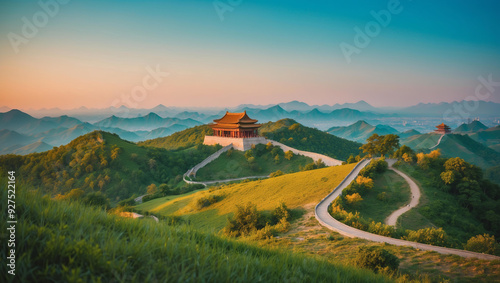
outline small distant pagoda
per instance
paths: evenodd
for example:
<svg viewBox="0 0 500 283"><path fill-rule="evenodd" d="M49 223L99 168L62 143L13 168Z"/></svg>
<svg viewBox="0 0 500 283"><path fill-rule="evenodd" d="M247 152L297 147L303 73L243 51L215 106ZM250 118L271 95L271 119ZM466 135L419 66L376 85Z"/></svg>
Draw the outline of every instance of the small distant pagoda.
<svg viewBox="0 0 500 283"><path fill-rule="evenodd" d="M262 125L256 124L259 120L252 119L247 115L246 111L242 113L232 113L226 112L223 118L212 120L216 123L208 125L214 130L214 136L220 137L241 138L249 138L258 137L258 128Z"/></svg>
<svg viewBox="0 0 500 283"><path fill-rule="evenodd" d="M252 119L245 112L239 113L231 113L227 112L222 118L213 120L215 122L209 125L213 130L213 136L205 136L204 144L209 145L219 144L223 146L232 145L234 149L245 151L251 148L251 145L265 143L267 142L265 138L258 135L258 129L262 124L257 124L258 120Z"/></svg>
<svg viewBox="0 0 500 283"><path fill-rule="evenodd" d="M442 135L451 133L451 130L449 126L443 123L435 127L437 128L434 132L439 134L443 134Z"/></svg>

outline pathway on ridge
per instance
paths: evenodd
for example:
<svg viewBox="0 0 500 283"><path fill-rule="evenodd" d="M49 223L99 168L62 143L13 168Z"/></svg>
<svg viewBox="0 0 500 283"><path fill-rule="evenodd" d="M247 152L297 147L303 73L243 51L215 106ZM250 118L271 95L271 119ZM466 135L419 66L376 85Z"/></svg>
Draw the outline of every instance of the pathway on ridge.
<svg viewBox="0 0 500 283"><path fill-rule="evenodd" d="M419 204L419 201L421 194L420 190L417 184L408 176L402 172L392 167L396 160L392 159L388 159L387 161L389 165L389 169L395 172L403 178L404 178L410 187L411 193L411 200L409 204L402 207L392 213L386 218L385 222L387 225L396 226L397 221L400 216L411 209L415 207Z"/></svg>

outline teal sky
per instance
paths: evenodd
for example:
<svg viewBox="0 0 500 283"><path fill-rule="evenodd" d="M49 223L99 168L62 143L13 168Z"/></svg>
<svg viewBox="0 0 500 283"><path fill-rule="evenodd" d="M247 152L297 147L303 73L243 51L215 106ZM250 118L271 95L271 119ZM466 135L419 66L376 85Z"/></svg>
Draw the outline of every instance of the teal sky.
<svg viewBox="0 0 500 283"><path fill-rule="evenodd" d="M100 108L123 104L143 108L152 107L158 104L181 106L231 106L243 103L264 104L298 100L313 104L333 104L364 100L376 106L405 106L420 103L460 100L474 98L479 76L500 80L500 1L399 1L397 14L392 14L389 23L375 32L367 46L355 47L356 26L362 30L374 20L371 12L381 12L397 1L287 1L258 0L228 1L70 1L66 4L57 4L57 10L35 34L21 43L13 43L12 34L23 37L24 16L33 24L33 16L45 12L37 1L4 0L0 4L0 79L1 105L19 108L59 107L70 108L83 106ZM149 75L148 69L158 68L169 73L136 99L129 99L134 91L143 86L144 77ZM349 63L340 46L343 42L359 49L351 55ZM499 102L500 85L485 99ZM221 14L215 9L214 4L231 8ZM56 0L42 0L41 3L57 3Z"/></svg>

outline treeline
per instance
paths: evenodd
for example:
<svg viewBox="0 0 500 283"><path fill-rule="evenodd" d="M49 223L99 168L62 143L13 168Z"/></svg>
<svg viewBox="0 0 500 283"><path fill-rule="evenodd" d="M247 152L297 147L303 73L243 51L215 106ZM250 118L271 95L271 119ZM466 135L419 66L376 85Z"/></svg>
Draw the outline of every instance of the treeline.
<svg viewBox="0 0 500 283"><path fill-rule="evenodd" d="M207 135L212 135L213 133L212 129L207 125L200 125L173 134L169 136L150 140L138 143L139 145L143 146L163 148L171 150L176 150L188 148L197 145L203 144L204 138Z"/></svg>
<svg viewBox="0 0 500 283"><path fill-rule="evenodd" d="M80 189L86 194L93 192L101 192L110 198L112 202L128 198L134 194L138 195L146 192L146 187L152 184L168 184L175 187L182 179L182 175L190 168L218 149L219 147L199 145L192 150L176 151L168 151L164 149L141 147L133 143L120 139L117 135L99 131L95 131L76 139L67 145L56 148L47 152L20 156L9 155L0 157L0 167L4 170L15 170L22 182L33 187L42 189L45 193L52 195L63 195L68 193L73 189Z"/></svg>
<svg viewBox="0 0 500 283"><path fill-rule="evenodd" d="M301 150L324 154L336 159L345 160L351 155L355 155L359 154L361 144L344 139L335 136L313 128L306 127L298 123L296 123L288 127L281 127L276 129L272 127L268 126L273 131L265 132L261 132L262 135L269 139L275 140L294 148Z"/></svg>

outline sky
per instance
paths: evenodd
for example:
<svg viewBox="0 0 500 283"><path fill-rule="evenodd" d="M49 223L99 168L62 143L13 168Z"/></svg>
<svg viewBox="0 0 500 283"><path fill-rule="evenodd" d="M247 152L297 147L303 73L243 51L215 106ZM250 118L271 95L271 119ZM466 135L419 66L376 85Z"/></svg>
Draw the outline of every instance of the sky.
<svg viewBox="0 0 500 283"><path fill-rule="evenodd" d="M408 106L420 103L446 102L477 99L500 102L500 1L421 0L355 1L236 0L199 1L181 0L148 1L42 0L38 1L2 0L0 4L0 106L24 109L55 108L67 109L80 107L101 108L123 105L136 108L151 108L159 104L168 106L227 107L243 104L268 104L297 100L312 104L329 104L364 101L376 106ZM493 81L481 96L475 92L483 79Z"/></svg>

